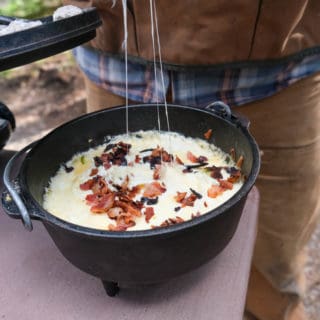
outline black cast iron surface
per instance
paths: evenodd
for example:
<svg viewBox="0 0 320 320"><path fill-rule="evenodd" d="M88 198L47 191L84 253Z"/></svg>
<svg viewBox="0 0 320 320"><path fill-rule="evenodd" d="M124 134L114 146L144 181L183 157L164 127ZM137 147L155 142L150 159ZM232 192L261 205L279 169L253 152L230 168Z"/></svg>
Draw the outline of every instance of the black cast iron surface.
<svg viewBox="0 0 320 320"><path fill-rule="evenodd" d="M42 25L29 29L2 36L0 36L0 71L6 70L42 59L73 48L94 38L96 34L96 29L102 23L95 8L87 8L82 14L56 21L53 21L51 16L40 19L43 23Z"/></svg>
<svg viewBox="0 0 320 320"><path fill-rule="evenodd" d="M181 133L187 136L203 138L203 134L209 129L213 130L212 142L227 153L234 147L237 157L244 156L243 173L248 177L243 187L236 195L219 207L198 218L170 227L141 231L117 232L103 231L77 226L59 219L46 212L41 206L44 190L51 176L54 175L60 164L70 159L74 154L104 142L106 136L124 133L126 129L125 121L126 111L125 107L118 107L97 112L80 117L56 129L37 143L28 154L22 164L18 180L24 200L33 219L40 219L62 254L73 264L82 270L105 281L132 284L145 284L161 282L196 268L216 256L228 243L236 230L246 198L256 179L259 169L260 161L258 147L246 128L237 121L228 121L208 111L188 107L169 105L168 108L171 130ZM136 105L129 107L129 131L157 129L157 105ZM164 131L166 122L164 107L160 105L160 117ZM5 197L3 197L4 206L6 207ZM18 213L10 215L17 217ZM66 198L66 211L68 206Z"/></svg>

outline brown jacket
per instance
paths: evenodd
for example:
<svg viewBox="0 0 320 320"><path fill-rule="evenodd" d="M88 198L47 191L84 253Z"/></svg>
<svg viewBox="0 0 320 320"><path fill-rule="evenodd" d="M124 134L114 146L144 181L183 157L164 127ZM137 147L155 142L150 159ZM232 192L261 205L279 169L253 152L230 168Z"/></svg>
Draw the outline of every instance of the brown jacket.
<svg viewBox="0 0 320 320"><path fill-rule="evenodd" d="M156 0L162 59L166 63L176 65L213 65L217 64L282 58L297 53L308 54L320 51L320 6L320 0L176 0ZM97 31L97 37L91 42L92 46L108 53L115 54L122 54L123 28L122 1L118 0L113 8L111 0L64 0L64 4L71 4L83 7L94 6L98 9L103 22L102 26ZM153 61L149 0L128 0L127 16L128 20L128 55Z"/></svg>

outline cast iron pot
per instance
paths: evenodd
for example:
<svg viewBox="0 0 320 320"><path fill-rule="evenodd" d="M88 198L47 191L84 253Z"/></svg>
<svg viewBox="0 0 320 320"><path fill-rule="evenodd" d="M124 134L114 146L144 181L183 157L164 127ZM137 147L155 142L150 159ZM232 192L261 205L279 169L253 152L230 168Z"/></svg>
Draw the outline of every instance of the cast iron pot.
<svg viewBox="0 0 320 320"><path fill-rule="evenodd" d="M234 147L237 159L241 154L244 158L242 169L247 178L242 188L230 199L219 207L193 220L168 227L143 231L114 232L97 230L75 225L53 216L42 207L44 189L61 164L70 159L74 154L104 142L106 136L126 133L126 116L128 115L130 131L158 129L157 115L159 110L161 122L165 128L166 121L164 105L157 106L153 104L128 106L128 114L124 106L104 110L82 116L59 127L40 140L23 149L10 160L5 169L4 180L8 192L4 192L2 199L3 206L10 217L22 219L26 228L32 231L32 223L30 219L40 219L61 253L74 265L84 271L102 280L109 295L114 295L118 290L117 284L141 285L162 282L194 269L216 256L228 243L236 230L246 198L257 177L260 164L259 151L255 141L248 131L248 123L233 115L228 107L219 101L203 109L174 105L167 105L171 131L179 132L187 136L203 138L203 134L209 129L214 130L210 141L228 153ZM24 156L17 178L12 181L11 170L21 156ZM68 198L64 208L68 211Z"/></svg>

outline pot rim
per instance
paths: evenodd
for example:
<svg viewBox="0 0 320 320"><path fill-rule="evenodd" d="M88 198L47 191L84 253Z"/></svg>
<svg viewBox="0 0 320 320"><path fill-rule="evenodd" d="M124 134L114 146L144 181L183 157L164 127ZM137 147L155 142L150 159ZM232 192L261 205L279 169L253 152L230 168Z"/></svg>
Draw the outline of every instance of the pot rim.
<svg viewBox="0 0 320 320"><path fill-rule="evenodd" d="M181 223L169 226L152 229L129 231L111 231L91 228L79 225L69 222L57 217L46 210L42 206L33 196L28 190L26 178L26 175L21 173L27 170L29 161L36 149L45 142L49 136L53 135L62 128L84 120L89 117L93 117L101 113L110 112L117 110L126 109L126 106L122 105L85 114L63 124L54 129L38 141L34 147L29 151L21 166L19 176L22 193L26 199L30 200L33 206L43 214L36 215L41 221L50 223L67 230L91 237L100 237L113 239L134 238L145 238L159 236L169 236L174 233L178 232L182 232L187 229L192 227L196 227L218 216L234 206L243 198L245 198L253 186L260 170L260 155L258 146L255 140L246 127L239 125L235 119L226 119L208 110L195 107L173 104L166 104L170 108L180 108L208 114L221 120L240 129L247 139L251 147L253 161L251 170L240 190L229 199L218 207L195 218ZM127 106L129 109L138 108L156 107L157 106L164 107L164 103L142 103Z"/></svg>

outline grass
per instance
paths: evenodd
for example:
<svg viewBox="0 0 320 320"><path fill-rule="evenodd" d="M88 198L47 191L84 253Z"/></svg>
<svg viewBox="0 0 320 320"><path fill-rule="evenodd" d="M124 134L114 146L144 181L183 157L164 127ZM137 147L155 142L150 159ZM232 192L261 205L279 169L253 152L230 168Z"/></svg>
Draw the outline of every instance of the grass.
<svg viewBox="0 0 320 320"><path fill-rule="evenodd" d="M0 8L0 14L2 15L11 16L28 19L33 19L41 17L52 14L53 11L58 7L62 5L60 0L30 0L26 1L22 0L9 0L7 4Z"/></svg>

